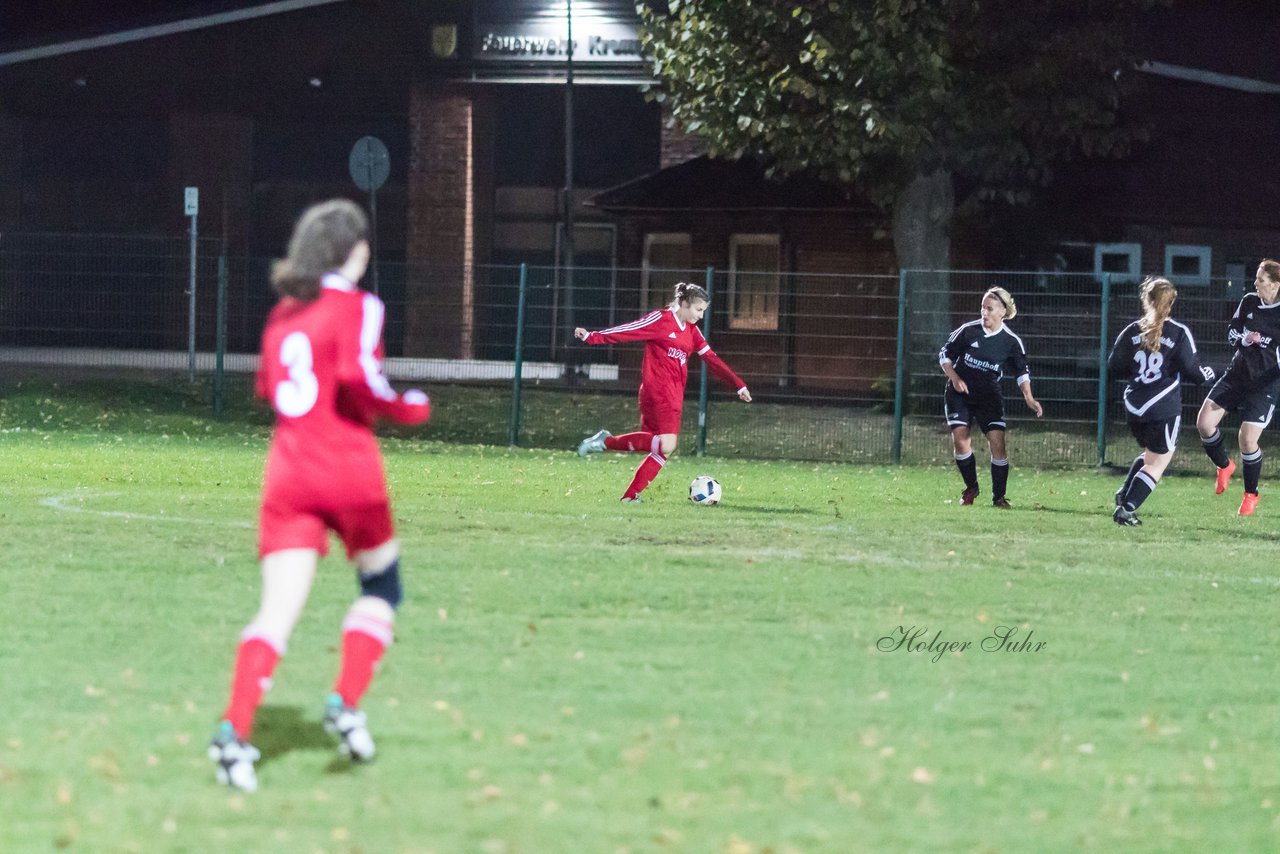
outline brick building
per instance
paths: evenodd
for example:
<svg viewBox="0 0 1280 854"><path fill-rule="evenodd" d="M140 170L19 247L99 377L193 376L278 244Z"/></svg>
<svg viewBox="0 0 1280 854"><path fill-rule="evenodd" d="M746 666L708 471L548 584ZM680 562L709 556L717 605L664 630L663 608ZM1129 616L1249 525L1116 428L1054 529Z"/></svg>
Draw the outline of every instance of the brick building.
<svg viewBox="0 0 1280 854"><path fill-rule="evenodd" d="M839 359L891 360L893 331L870 322L860 339L848 337L849 318L888 316L897 269L883 216L842 190L802 179L772 183L753 163L725 164L701 159L698 142L668 127L639 89L649 72L637 53L634 4L625 0L574 3L573 264L611 272L576 291L575 316L564 303L563 249L566 241L565 82L569 64L564 0L433 0L160 3L132 0L80 15L70 30L51 13L0 38L0 232L183 234L182 188L201 187L201 230L233 256L262 259L279 255L296 214L311 201L340 194L368 203L347 172L348 154L357 138L376 135L390 150L391 178L378 192L378 245L384 295L395 308L388 344L394 354L504 357L513 310L500 266L524 262L543 267L532 310L544 335L531 343L535 356L556 357L556 335L574 321L598 326L662 301L666 289L651 282L654 269L723 270L715 316L721 346L754 354L745 369L821 388ZM952 246L956 267L1171 273L1188 287L1240 288L1259 257L1280 253L1280 236L1266 202L1280 185L1270 149L1280 127L1280 71L1270 56L1230 51L1277 24L1191 1L1150 34L1162 61L1147 68L1148 98L1132 106L1152 124L1152 140L1124 162L1071 164L1033 206L959 222ZM233 280L231 288L265 297L260 275ZM184 327L180 316L164 342L170 347Z"/></svg>

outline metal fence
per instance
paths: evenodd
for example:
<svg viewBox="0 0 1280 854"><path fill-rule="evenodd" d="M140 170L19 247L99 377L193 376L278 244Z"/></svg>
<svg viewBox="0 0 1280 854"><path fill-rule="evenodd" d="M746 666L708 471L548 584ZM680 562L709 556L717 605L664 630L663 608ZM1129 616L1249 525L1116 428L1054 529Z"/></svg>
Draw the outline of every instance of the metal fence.
<svg viewBox="0 0 1280 854"><path fill-rule="evenodd" d="M1018 317L1008 324L1027 344L1035 394L1045 407L1044 419L1034 419L1007 378L1010 449L1016 463L1049 466L1128 460L1134 449L1124 424L1118 384L1105 377L1105 357L1120 328L1140 314L1135 280L1085 274L973 271L735 277L723 270L650 270L509 265L443 269L382 262L377 270L380 294L387 305L387 373L396 381L426 386L437 402L433 432L462 441L567 448L595 429L632 430L643 345L587 347L573 340L572 327L600 328L632 319L667 301L673 282L690 279L706 286L714 298L703 329L718 353L748 382L756 401L747 407L692 365L682 435L683 451L728 456L881 462L948 461L950 447L941 411L943 381L937 353L952 328L977 317L981 294L993 284L1008 288L1018 303ZM56 376L149 376L164 382L209 381L215 413L253 370L260 331L274 299L267 282L270 259L221 256L210 240L199 244L193 300L187 239L8 233L0 236L0 375L10 380ZM1182 283L1174 317L1192 326L1205 363L1221 369L1230 359L1224 328L1249 282ZM1202 469L1192 425L1205 388L1186 387L1182 465Z"/></svg>

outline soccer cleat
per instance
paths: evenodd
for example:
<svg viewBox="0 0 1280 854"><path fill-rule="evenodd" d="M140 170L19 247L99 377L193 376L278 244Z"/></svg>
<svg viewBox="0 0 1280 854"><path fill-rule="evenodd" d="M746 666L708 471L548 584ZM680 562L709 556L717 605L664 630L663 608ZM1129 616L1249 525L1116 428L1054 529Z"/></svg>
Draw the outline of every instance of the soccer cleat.
<svg viewBox="0 0 1280 854"><path fill-rule="evenodd" d="M260 752L250 744L239 739L234 729L228 721L222 721L208 749L208 757L217 763L216 778L218 783L247 792L255 792L258 786L254 764L260 757Z"/></svg>
<svg viewBox="0 0 1280 854"><path fill-rule="evenodd" d="M326 702L324 718L324 730L339 739L339 752L357 762L370 761L374 756L376 751L374 743L367 727L367 721L365 713L357 708L345 706L340 696L336 694L330 694Z"/></svg>
<svg viewBox="0 0 1280 854"><path fill-rule="evenodd" d="M1008 499L1002 496L992 500L993 507L1000 509L1012 509Z"/></svg>
<svg viewBox="0 0 1280 854"><path fill-rule="evenodd" d="M605 439L611 437L612 434L606 430L601 430L585 439L579 444L577 452L580 457L584 457L591 453L597 453L605 450Z"/></svg>
<svg viewBox="0 0 1280 854"><path fill-rule="evenodd" d="M1216 477L1215 494L1223 494L1233 473L1237 470L1234 460L1229 459L1227 467L1216 470Z"/></svg>
<svg viewBox="0 0 1280 854"><path fill-rule="evenodd" d="M1242 502L1238 511L1238 515L1243 516L1249 516L1253 515L1258 504L1260 495L1257 493L1250 493L1246 492L1243 496Z"/></svg>
<svg viewBox="0 0 1280 854"><path fill-rule="evenodd" d="M1134 511L1129 510L1123 506L1117 506L1113 514L1113 521L1120 526L1140 526L1142 522Z"/></svg>
<svg viewBox="0 0 1280 854"><path fill-rule="evenodd" d="M619 499L620 503L627 504L635 504L642 503L642 499L638 496L624 496Z"/></svg>
<svg viewBox="0 0 1280 854"><path fill-rule="evenodd" d="M974 486L975 487L967 487L962 493L960 500L961 506L971 506L978 495L980 491L978 487Z"/></svg>

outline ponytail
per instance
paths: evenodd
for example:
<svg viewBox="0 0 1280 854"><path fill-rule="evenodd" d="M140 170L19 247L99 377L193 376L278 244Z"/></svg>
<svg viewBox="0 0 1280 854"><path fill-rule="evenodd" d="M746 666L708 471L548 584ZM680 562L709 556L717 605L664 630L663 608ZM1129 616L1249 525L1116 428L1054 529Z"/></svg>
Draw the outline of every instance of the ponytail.
<svg viewBox="0 0 1280 854"><path fill-rule="evenodd" d="M709 303L710 300L709 295L704 288L696 284L688 282L680 282L675 285L674 294L673 306L677 306L683 302L690 302L699 299Z"/></svg>
<svg viewBox="0 0 1280 854"><path fill-rule="evenodd" d="M1140 286L1140 294L1144 309L1144 314L1139 323L1143 347L1151 353L1159 352L1164 323L1171 314L1172 307L1177 297L1176 289L1168 279L1161 277L1148 277Z"/></svg>

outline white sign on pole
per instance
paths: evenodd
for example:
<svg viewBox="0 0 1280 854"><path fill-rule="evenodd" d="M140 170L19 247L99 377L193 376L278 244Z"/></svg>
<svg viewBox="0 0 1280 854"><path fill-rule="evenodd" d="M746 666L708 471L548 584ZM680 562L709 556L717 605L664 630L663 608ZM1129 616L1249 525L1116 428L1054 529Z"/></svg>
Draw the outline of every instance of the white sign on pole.
<svg viewBox="0 0 1280 854"><path fill-rule="evenodd" d="M199 206L198 197L198 187L186 187L184 198L184 215L189 216L197 215Z"/></svg>

